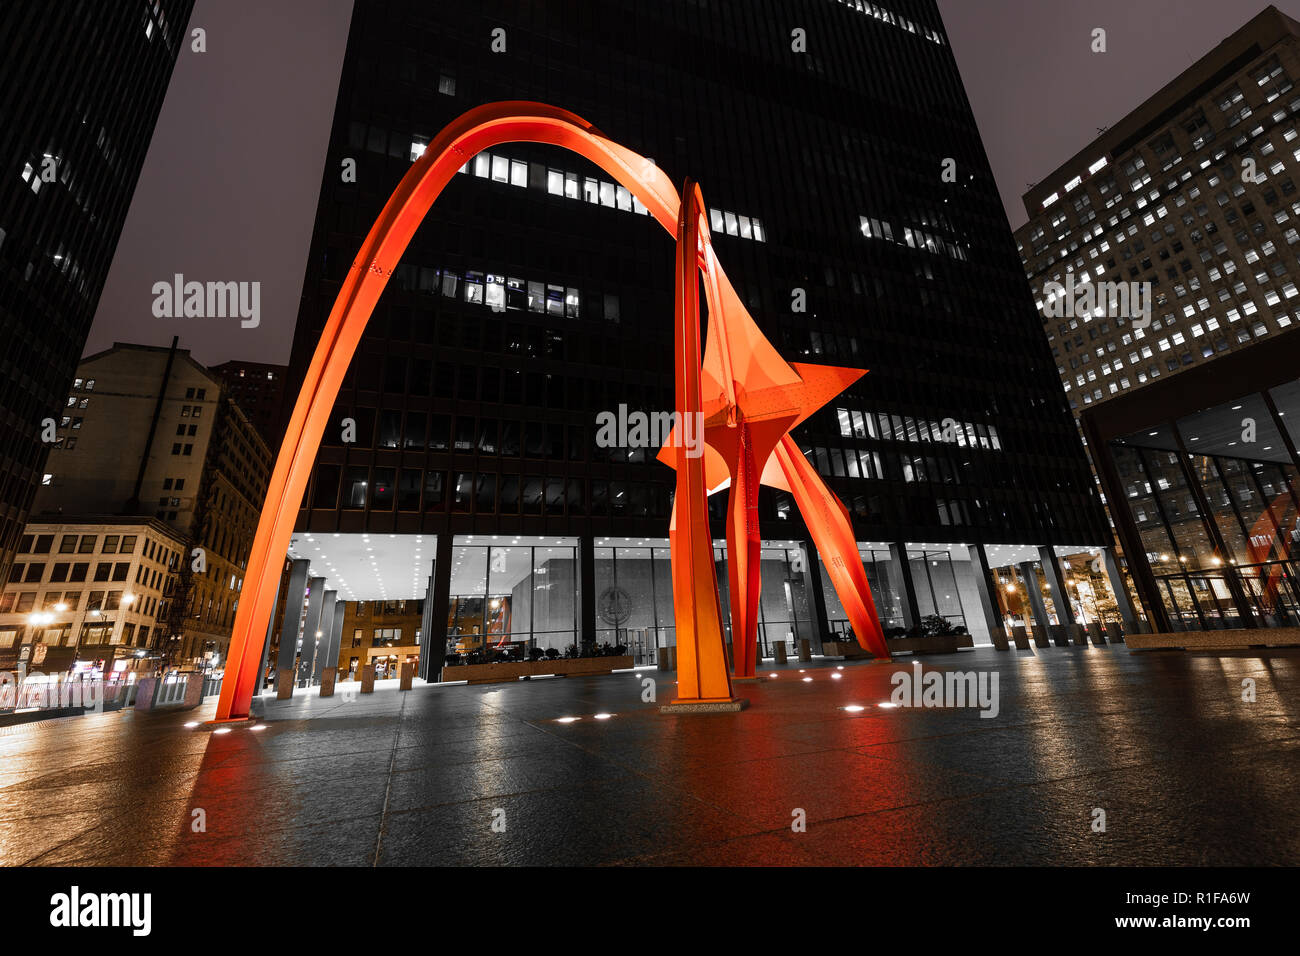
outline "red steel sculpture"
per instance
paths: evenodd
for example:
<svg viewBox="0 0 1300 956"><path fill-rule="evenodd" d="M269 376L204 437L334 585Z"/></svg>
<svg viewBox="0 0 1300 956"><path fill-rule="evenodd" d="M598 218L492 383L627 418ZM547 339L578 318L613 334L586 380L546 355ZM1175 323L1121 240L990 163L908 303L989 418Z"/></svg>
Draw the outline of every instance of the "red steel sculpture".
<svg viewBox="0 0 1300 956"><path fill-rule="evenodd" d="M735 483L728 527L734 644L738 676L753 676L759 575L756 499L759 482L791 491L804 517L861 646L880 656L888 656L846 509L822 482L787 432L863 373L855 370L784 363L750 318L714 255L700 190L687 180L685 204L653 162L613 142L573 113L540 103L512 101L487 104L469 111L443 129L399 183L364 242L338 294L309 367L278 455L248 563L217 710L217 720L242 720L249 712L284 556L335 399L368 319L412 236L447 183L478 152L504 142L532 142L564 147L594 162L629 190L677 241L675 336L676 407L685 415L700 412L706 421L705 455L691 458L683 441L665 450L678 478L670 535L678 651L678 701L730 701L731 694L707 513L707 494ZM708 348L701 362L699 344L699 276L702 271L709 310Z"/></svg>

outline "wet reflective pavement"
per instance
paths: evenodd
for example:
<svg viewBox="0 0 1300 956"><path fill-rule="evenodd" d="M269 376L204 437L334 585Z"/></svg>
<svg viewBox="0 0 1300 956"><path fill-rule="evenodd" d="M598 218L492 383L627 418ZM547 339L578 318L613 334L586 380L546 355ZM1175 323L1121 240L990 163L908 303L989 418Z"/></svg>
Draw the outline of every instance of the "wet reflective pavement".
<svg viewBox="0 0 1300 956"><path fill-rule="evenodd" d="M983 719L976 708L888 708L893 673L914 671L909 658L889 664L817 663L764 669L777 678L736 687L752 704L740 714L664 716L643 699L642 677L655 679L659 703L672 697L671 676L655 672L489 685L429 687L277 702L267 697L265 729L238 726L226 734L183 724L211 717L216 700L187 713L91 715L0 729L0 862L6 865L525 864L833 864L1293 865L1300 861L1296 800L1300 782L1300 652L1231 655L1137 654L1115 647L972 652L923 659L924 669L997 672L1000 713ZM1246 677L1256 682L1256 702L1241 699ZM1105 812L1105 832L1096 832L1097 809ZM791 829L800 810L807 830Z"/></svg>

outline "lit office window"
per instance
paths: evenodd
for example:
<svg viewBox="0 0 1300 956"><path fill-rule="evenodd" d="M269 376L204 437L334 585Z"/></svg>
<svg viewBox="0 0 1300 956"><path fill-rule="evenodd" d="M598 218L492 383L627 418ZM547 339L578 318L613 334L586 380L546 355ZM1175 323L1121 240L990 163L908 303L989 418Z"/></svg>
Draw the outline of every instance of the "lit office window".
<svg viewBox="0 0 1300 956"><path fill-rule="evenodd" d="M504 311L506 303L504 277L488 273L487 280L485 302L494 311Z"/></svg>

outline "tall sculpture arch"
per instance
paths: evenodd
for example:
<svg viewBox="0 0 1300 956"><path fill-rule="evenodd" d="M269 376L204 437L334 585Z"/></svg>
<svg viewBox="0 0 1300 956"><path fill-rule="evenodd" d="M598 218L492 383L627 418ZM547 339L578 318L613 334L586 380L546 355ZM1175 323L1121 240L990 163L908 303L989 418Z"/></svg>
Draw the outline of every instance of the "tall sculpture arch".
<svg viewBox="0 0 1300 956"><path fill-rule="evenodd" d="M333 405L364 328L405 249L437 197L464 164L478 152L504 142L525 141L564 147L593 161L629 190L678 242L675 347L678 410L685 412L702 409L699 343L698 278L703 270L710 313L744 309L712 252L699 188L689 186L686 210L673 186L651 161L609 140L591 125L570 112L540 103L510 101L488 104L465 113L442 130L400 182L371 229L342 284L305 377L274 468L245 575L217 711L218 721L246 717L259 674L261 645L274 607L282 561L291 541L294 524ZM687 457L682 447L673 462L678 474L671 539L674 586L674 613L678 626L679 700L716 700L730 697L708 523L704 459ZM827 565L861 643L878 654L884 651L868 588L853 596L838 588L855 586L852 565L866 584L856 549L844 509L795 448L781 460L780 471L796 476L791 490L813 526L813 510L837 528L813 532L819 551L825 537ZM742 627L741 643L751 647L752 615ZM756 584L757 562L748 583Z"/></svg>

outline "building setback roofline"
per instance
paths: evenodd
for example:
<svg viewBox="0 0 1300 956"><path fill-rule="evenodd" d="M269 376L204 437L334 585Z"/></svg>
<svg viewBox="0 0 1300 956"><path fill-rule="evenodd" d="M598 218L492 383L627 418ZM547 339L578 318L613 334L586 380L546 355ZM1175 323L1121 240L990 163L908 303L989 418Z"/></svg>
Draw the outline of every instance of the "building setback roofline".
<svg viewBox="0 0 1300 956"><path fill-rule="evenodd" d="M185 539L173 528L154 516L148 515L129 515L111 514L107 515L85 514L67 514L46 512L30 515L25 528L43 525L56 526L79 525L110 525L146 527L172 540L179 546L184 545Z"/></svg>
<svg viewBox="0 0 1300 956"><path fill-rule="evenodd" d="M1123 155L1148 136L1152 135L1286 37L1300 38L1300 23L1270 5L1121 119L1023 194L1022 201L1030 221L1036 220L1044 211L1043 201L1076 176L1088 177L1091 166L1104 157L1109 160Z"/></svg>

